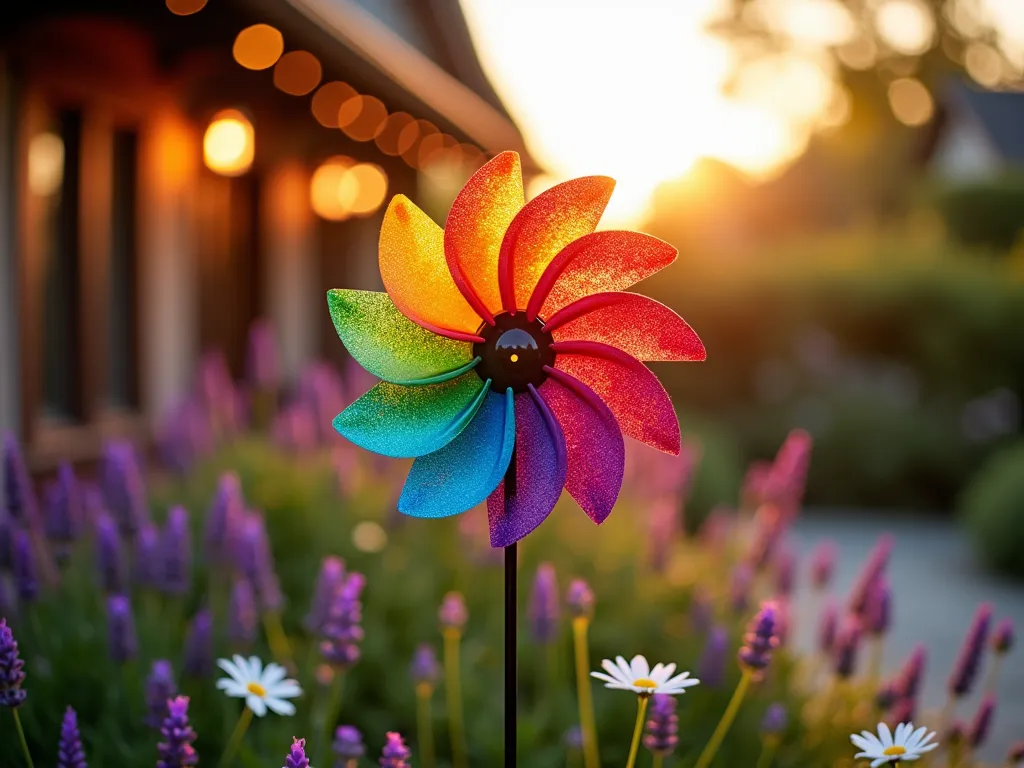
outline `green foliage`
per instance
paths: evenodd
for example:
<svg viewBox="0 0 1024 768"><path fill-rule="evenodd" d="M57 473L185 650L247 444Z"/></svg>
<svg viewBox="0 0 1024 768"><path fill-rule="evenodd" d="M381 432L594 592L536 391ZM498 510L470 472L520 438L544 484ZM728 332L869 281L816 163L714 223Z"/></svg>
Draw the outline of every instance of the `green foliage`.
<svg viewBox="0 0 1024 768"><path fill-rule="evenodd" d="M293 735L308 735L311 751L316 743L312 720L323 694L313 679L314 642L300 626L322 555L342 555L350 569L365 573L363 657L345 678L341 720L361 727L369 744L367 766L379 752L385 730L399 730L416 746L414 697L407 666L417 643L430 642L441 651L435 612L445 591L456 589L466 594L471 618L462 643L464 695L471 766L500 765L502 744L502 567L487 545L484 512L472 510L469 518L427 521L401 518L392 511L405 463L360 460L343 496L328 455L290 457L255 439L230 446L182 480L164 478L150 488L157 517L172 503L186 503L198 533L220 470L231 467L241 476L248 504L265 512L277 567L289 601L283 618L305 692L293 719L269 715L253 724L238 762L248 767L281 765ZM570 634L566 620L556 645L541 648L531 640L526 608L532 576L542 560L555 564L563 591L572 576L588 578L597 595L597 612L591 627L591 668L603 658L637 653L695 670L705 639L691 627L686 614L696 586L714 598L719 623L728 628L733 643L723 687L698 686L679 700L681 746L672 765L691 765L712 731L739 676L733 654L749 616L730 614L726 589L732 554L705 551L691 541L678 541L666 574L653 573L643 560L645 527L638 489L627 489L615 513L599 530L566 496L541 528L521 545L520 713L521 764L537 768L565 766L564 732L577 722ZM135 590L132 595L140 641L140 658L120 668L108 660L103 613L90 553L92 541L83 541L59 588L10 619L26 661L28 700L21 711L37 766L53 765L61 715L68 704L77 708L91 768L153 765L157 735L143 724L143 681L153 658L171 658L190 707L201 765L215 764L241 706L214 689L214 679L180 680L186 620L204 603L223 606L223 595L208 580L197 543L192 595L181 601ZM847 732L872 725L869 711L848 722L819 723L812 715L819 700L803 692L809 663L780 649L775 666L746 702L715 765L754 765L762 748L757 725L770 702L783 701L792 719L775 766L831 765L850 754ZM635 711L634 696L594 686L603 765L618 766L625 762ZM433 723L441 768L450 765L443 690L434 693ZM8 713L0 713L0 767L21 766ZM386 531L386 547L373 553L357 549L353 532L369 523ZM223 613L217 613L217 655L225 655ZM329 755L311 754L314 766L330 766ZM262 639L253 651L267 660L271 654ZM709 456L718 450L710 438L704 448Z"/></svg>
<svg viewBox="0 0 1024 768"><path fill-rule="evenodd" d="M999 571L1019 578L1024 576L1024 559L1021 555L1024 550L1024 442L1018 442L993 456L971 480L960 501L960 513L967 524L982 557L987 564Z"/></svg>
<svg viewBox="0 0 1024 768"><path fill-rule="evenodd" d="M769 457L792 426L806 427L815 438L815 458L810 470L808 502L817 505L864 505L946 510L976 468L1020 427L1012 419L978 438L964 431L966 410L971 402L1001 390L1018 402L1024 401L1024 351L1018 330L1024 327L1024 283L1004 264L937 253L898 242L828 240L766 252L727 272L694 264L666 270L652 286L659 299L678 309L702 337L709 352L707 362L666 367L659 374L676 401L688 412L698 412L733 432L742 461Z"/></svg>
<svg viewBox="0 0 1024 768"><path fill-rule="evenodd" d="M1011 248L1018 240L1024 227L1024 174L1008 174L994 180L951 186L939 191L935 196L935 204L942 216L951 234L962 243L973 246L984 246L1002 251Z"/></svg>

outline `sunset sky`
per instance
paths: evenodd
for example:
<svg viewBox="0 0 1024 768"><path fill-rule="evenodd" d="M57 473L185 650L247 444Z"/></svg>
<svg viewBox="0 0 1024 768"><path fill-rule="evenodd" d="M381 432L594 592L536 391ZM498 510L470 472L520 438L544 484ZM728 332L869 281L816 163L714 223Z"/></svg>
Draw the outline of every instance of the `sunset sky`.
<svg viewBox="0 0 1024 768"><path fill-rule="evenodd" d="M801 152L813 128L842 122L848 109L844 94L835 84L829 57L814 54L825 44L841 42L851 31L850 22L835 0L760 0L762 8L790 31L808 40L807 53L752 70L738 100L721 93L733 60L729 48L704 29L721 4L717 0L461 0L484 67L541 163L558 179L599 172L617 178L618 186L607 215L610 221L629 222L642 215L658 182L682 176L700 156L722 158L756 177L769 175ZM899 45L911 50L934 33L934 22L919 11L918 0L878 0L892 7L878 17ZM1024 0L964 0L971 5L985 4L1024 48Z"/></svg>

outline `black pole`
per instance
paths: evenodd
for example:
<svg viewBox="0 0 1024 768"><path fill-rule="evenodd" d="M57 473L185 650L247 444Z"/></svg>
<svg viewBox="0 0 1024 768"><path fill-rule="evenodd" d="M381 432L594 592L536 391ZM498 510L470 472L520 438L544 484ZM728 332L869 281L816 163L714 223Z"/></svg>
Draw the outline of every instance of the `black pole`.
<svg viewBox="0 0 1024 768"><path fill-rule="evenodd" d="M517 543L513 543L504 549L505 634L505 694L504 709L505 731L504 735L505 749L505 768L514 768L517 764L517 561ZM516 455L514 449L512 458L505 476L504 494L507 514L510 500L516 494Z"/></svg>

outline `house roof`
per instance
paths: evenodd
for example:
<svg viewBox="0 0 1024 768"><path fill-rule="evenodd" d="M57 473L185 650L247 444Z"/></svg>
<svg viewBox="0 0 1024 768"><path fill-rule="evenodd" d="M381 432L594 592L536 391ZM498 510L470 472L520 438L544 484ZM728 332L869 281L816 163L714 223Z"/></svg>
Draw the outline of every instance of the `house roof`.
<svg viewBox="0 0 1024 768"><path fill-rule="evenodd" d="M1024 92L990 91L977 88L964 81L956 81L950 85L949 107L954 114L966 114L976 120L991 143L993 149L1007 161L1017 164L1024 164Z"/></svg>
<svg viewBox="0 0 1024 768"><path fill-rule="evenodd" d="M483 73L475 54L457 0L427 0L421 3L406 3L399 0L366 4L377 12L372 13L352 0L284 0L288 5L441 117L490 154L510 149L520 152L525 170L538 169L525 146L521 134L504 109ZM432 39L423 28L423 15L445 33L438 42Z"/></svg>

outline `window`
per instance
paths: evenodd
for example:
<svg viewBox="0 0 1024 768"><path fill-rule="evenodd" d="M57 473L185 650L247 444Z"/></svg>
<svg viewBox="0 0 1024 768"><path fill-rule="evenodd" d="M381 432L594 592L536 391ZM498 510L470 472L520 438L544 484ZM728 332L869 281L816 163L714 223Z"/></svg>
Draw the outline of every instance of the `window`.
<svg viewBox="0 0 1024 768"><path fill-rule="evenodd" d="M111 237L108 286L109 286L107 399L108 405L117 410L135 411L139 406L137 363L137 333L138 311L136 295L137 276L137 223L138 135L134 129L119 129L114 132L112 159Z"/></svg>
<svg viewBox="0 0 1024 768"><path fill-rule="evenodd" d="M32 138L29 148L29 186L43 204L40 238L43 261L42 364L42 408L44 416L57 422L78 422L83 416L80 381L81 359L79 284L80 279L79 196L82 118L78 110L62 110L56 113L53 130L39 133Z"/></svg>

